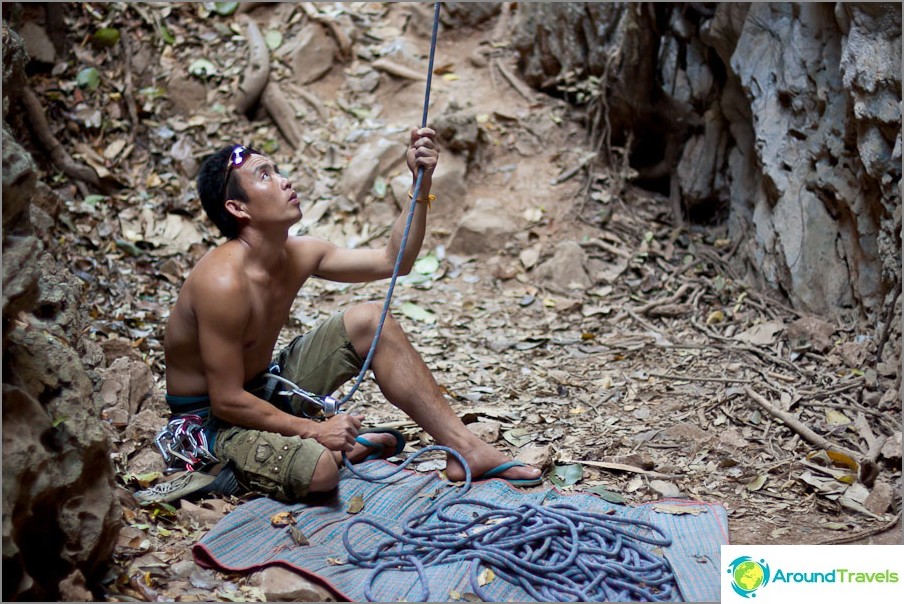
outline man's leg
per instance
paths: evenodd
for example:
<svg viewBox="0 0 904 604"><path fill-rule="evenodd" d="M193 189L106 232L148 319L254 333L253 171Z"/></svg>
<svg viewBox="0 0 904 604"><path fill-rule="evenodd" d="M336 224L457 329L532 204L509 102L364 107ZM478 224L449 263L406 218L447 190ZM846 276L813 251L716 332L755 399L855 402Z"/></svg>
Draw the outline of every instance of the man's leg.
<svg viewBox="0 0 904 604"><path fill-rule="evenodd" d="M481 440L466 427L448 404L430 371L400 326L391 316L387 316L372 364L375 379L386 399L406 413L440 444L456 450L467 460L473 476L478 476L509 460L509 456ZM361 304L348 309L344 314L345 327L350 341L358 354L364 357L370 348L382 309L377 304ZM500 477L512 479L533 479L541 475L540 469L527 466L515 466L503 473ZM464 470L454 458L449 456L446 473L450 480L464 480Z"/></svg>

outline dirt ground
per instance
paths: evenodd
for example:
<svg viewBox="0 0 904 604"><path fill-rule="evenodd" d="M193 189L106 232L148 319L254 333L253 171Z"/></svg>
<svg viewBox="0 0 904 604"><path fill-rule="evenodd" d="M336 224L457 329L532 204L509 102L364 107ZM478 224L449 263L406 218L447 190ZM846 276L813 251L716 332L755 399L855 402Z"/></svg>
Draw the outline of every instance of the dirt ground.
<svg viewBox="0 0 904 604"><path fill-rule="evenodd" d="M856 340L858 325L837 325L830 349L797 351L786 330L802 315L741 282L728 261L736 248L721 226L672 226L666 198L632 186L630 171L593 162L565 180L589 150L586 129L580 110L538 92L521 93L503 72L516 73L515 53L490 23L442 31L435 62L455 77L434 76L430 119L447 114L452 103L475 114L480 135L465 177L466 195L435 201L422 254L437 257L437 270L400 280L392 310L434 373L454 409L498 447L553 468L580 464L580 480L561 489L594 490L629 505L673 496L721 504L727 509L731 544L901 543L900 401L886 397L895 380L865 365L856 368L837 349ZM219 117L219 126L206 128L208 147L243 138L282 141L274 157L297 174L299 195L329 192L337 177L326 149L333 144L345 162L356 150L355 130L395 134L400 142L420 119L425 83L382 73L373 94L349 90L349 72L366 61L357 56L304 88L323 102L324 116L306 115L302 125L313 142L294 154L264 115L250 123L243 117ZM226 599L246 578L214 574L176 576L172 568L191 559L189 547L240 500L228 499L187 506L174 517L128 503L109 598ZM870 440L898 436L897 457L876 457L878 475L858 501L864 513L841 504L848 483L830 480L842 470L807 457L819 450L754 401L748 389L781 406L821 436L854 451L867 451ZM347 9L360 36L377 46L394 44L426 66L428 18L411 6L352 3ZM314 281L301 291L281 344L346 304L383 299L388 284L344 285ZM380 232L398 212L396 204L370 196L362 204L330 208L307 230L340 244ZM454 253L457 227L477 198L495 198L519 229L485 253ZM138 270L121 273L135 291L156 291L155 310L148 314L149 333L140 347L163 388L162 331L166 310L180 283ZM367 424L396 426L410 438L405 455L430 443L428 436L385 401L369 379L354 398ZM591 285L577 289L555 285L557 244L575 241L584 252ZM226 74L206 98L225 102L243 67L243 40L212 43ZM178 37L212 31L212 26L184 9L174 9L166 21ZM262 28L291 21L301 11L285 6L264 6L250 13ZM173 256L156 255L154 267L173 260L183 275L207 245ZM160 61L161 77L198 50L176 45ZM138 150L131 160L134 182L148 182L149 161L142 167ZM756 336L749 330L762 324L781 325L771 337ZM180 176L170 197L179 199L194 183ZM172 125L173 114L162 104L153 119ZM113 268L135 262L128 254L110 256ZM364 120L334 101L369 110ZM152 582L135 581L140 569L154 569ZM91 290L98 302L111 299L114 290ZM124 207L124 197L109 201L111 214ZM110 323L103 329L129 337L128 330ZM97 217L78 213L74 222L88 224ZM407 315L406 302L428 314ZM74 237L76 249L86 249L86 238ZM317 203L302 204L309 217ZM444 149L441 162L455 154Z"/></svg>

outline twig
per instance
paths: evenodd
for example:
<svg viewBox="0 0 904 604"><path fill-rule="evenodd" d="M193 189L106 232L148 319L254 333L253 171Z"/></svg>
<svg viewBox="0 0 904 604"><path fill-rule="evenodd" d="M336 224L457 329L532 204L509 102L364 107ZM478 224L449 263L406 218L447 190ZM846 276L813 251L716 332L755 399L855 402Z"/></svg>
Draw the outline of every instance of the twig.
<svg viewBox="0 0 904 604"><path fill-rule="evenodd" d="M301 7L309 18L327 27L335 38L343 58L350 57L352 42L333 19L320 13L313 3L307 2L301 2Z"/></svg>
<svg viewBox="0 0 904 604"><path fill-rule="evenodd" d="M244 73L242 81L238 88L235 103L235 110L242 114L247 114L258 102L269 80L270 61L268 47L255 21L249 17L243 16L242 20L246 22L248 31L249 51L249 60Z"/></svg>
<svg viewBox="0 0 904 604"><path fill-rule="evenodd" d="M100 188L100 180L96 172L89 167L74 161L52 133L47 122L44 111L36 95L30 86L25 86L22 91L21 98L27 114L40 142L48 152L53 162L64 174L84 183Z"/></svg>
<svg viewBox="0 0 904 604"><path fill-rule="evenodd" d="M394 76L417 81L423 81L427 77L421 72L393 62L384 57L376 60L370 64L373 68L384 72Z"/></svg>
<svg viewBox="0 0 904 604"><path fill-rule="evenodd" d="M863 386L865 379L861 377L856 378L856 379L841 385L827 389L815 391L800 391L799 393L803 399L820 398L842 393Z"/></svg>
<svg viewBox="0 0 904 604"><path fill-rule="evenodd" d="M893 519L879 526L838 537L834 537L820 542L818 545L832 545L850 543L864 539L887 531L895 527L901 521L901 513L899 512Z"/></svg>
<svg viewBox="0 0 904 604"><path fill-rule="evenodd" d="M639 314L646 314L651 310L659 306L675 303L681 299L689 288L690 284L683 284L673 295L667 298L652 301L643 306L635 309Z"/></svg>
<svg viewBox="0 0 904 604"><path fill-rule="evenodd" d="M855 460L861 460L861 467L865 461L863 453L853 451L835 444L822 437L806 426L790 414L777 408L748 386L744 389L748 396L772 415L783 422L787 426L813 445L822 449L829 451L836 451L842 453Z"/></svg>
<svg viewBox="0 0 904 604"><path fill-rule="evenodd" d="M641 468L625 464L610 462L602 462L583 460L575 460L565 459L561 463L578 463L590 466L604 469L617 470L641 474L649 477L666 479L679 477L684 475L678 474L667 474Z"/></svg>
<svg viewBox="0 0 904 604"><path fill-rule="evenodd" d="M652 372L648 372L647 375L654 377L665 379L686 381L703 382L728 383L737 383L748 384L752 381L748 379L720 378L718 377L704 377L669 374L664 374Z"/></svg>
<svg viewBox="0 0 904 604"><path fill-rule="evenodd" d="M578 164L564 173L552 180L550 184L554 186L558 185L570 179L583 169L584 169L589 162L597 156L597 152L591 152L586 155L580 160Z"/></svg>
<svg viewBox="0 0 904 604"><path fill-rule="evenodd" d="M515 90L521 96L526 100L530 102L533 102L532 94L527 90L525 85L523 84L498 61L494 59L493 63L506 80Z"/></svg>
<svg viewBox="0 0 904 604"><path fill-rule="evenodd" d="M134 96L134 90L132 76L132 55L128 33L124 30L120 30L121 32L120 42L122 46L124 55L125 80L123 93L131 123L131 127L129 135L129 142L134 142L138 132L139 122L137 107Z"/></svg>

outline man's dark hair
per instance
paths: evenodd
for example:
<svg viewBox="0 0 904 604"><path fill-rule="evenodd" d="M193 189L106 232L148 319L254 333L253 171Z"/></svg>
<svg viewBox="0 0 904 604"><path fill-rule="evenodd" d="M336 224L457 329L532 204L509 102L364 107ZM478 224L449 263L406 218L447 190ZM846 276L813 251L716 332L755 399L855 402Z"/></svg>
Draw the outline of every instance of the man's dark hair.
<svg viewBox="0 0 904 604"><path fill-rule="evenodd" d="M225 200L234 199L247 203L247 196L237 177L230 177L224 192L224 180L227 175L227 169L231 154L237 145L230 145L220 149L204 158L197 180L197 189L202 204L208 216L226 238L231 239L238 237L240 225L236 218L225 209Z"/></svg>

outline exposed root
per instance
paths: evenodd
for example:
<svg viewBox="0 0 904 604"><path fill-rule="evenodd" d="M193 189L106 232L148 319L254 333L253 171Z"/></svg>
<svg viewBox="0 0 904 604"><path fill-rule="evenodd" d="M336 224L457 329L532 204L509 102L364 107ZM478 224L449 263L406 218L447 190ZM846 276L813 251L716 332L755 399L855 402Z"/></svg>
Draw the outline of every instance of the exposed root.
<svg viewBox="0 0 904 604"><path fill-rule="evenodd" d="M54 164L66 175L82 183L86 183L100 189L101 183L97 173L92 169L74 160L52 133L47 122L45 114L40 102L33 90L29 86L25 86L22 91L21 98L30 122L41 144L48 153Z"/></svg>
<svg viewBox="0 0 904 604"><path fill-rule="evenodd" d="M248 114L252 108L256 106L266 87L269 79L270 63L269 50L257 24L249 17L243 16L242 20L247 24L249 47L249 61L244 73L242 81L238 88L234 105L236 111L242 114Z"/></svg>
<svg viewBox="0 0 904 604"><path fill-rule="evenodd" d="M294 149L298 149L302 143L302 135L294 109L285 94L276 82L270 82L265 88L261 96L261 103L268 113L284 137Z"/></svg>

